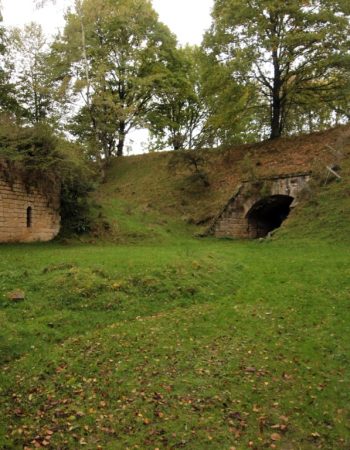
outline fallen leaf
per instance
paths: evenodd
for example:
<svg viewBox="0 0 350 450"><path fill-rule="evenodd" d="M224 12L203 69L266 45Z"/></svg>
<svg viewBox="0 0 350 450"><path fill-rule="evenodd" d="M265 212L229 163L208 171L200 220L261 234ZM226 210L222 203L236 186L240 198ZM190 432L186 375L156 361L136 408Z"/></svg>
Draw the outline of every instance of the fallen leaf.
<svg viewBox="0 0 350 450"><path fill-rule="evenodd" d="M310 434L312 435L311 436L316 439L320 438L321 436L318 432L314 432Z"/></svg>
<svg viewBox="0 0 350 450"><path fill-rule="evenodd" d="M277 433L273 433L271 436L271 439L274 441L280 441L281 439L281 435Z"/></svg>
<svg viewBox="0 0 350 450"><path fill-rule="evenodd" d="M288 422L289 420L289 418L287 416L281 415L280 418L283 422Z"/></svg>

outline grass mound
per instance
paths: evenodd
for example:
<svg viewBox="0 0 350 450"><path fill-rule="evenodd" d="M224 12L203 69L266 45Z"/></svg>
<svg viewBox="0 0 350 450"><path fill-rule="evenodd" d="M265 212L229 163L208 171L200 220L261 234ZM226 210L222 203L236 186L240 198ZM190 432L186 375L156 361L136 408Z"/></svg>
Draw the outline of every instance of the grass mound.
<svg viewBox="0 0 350 450"><path fill-rule="evenodd" d="M298 207L294 224L313 223L318 225L317 216L325 218L327 214L326 203L330 199L333 210L333 217L343 210L348 212L347 197L347 187L349 183L349 168L344 166L342 174L343 179L338 191L331 186L323 188L327 173L325 167L332 164L335 157L331 149L341 150L345 157L340 164L346 165L349 158L349 127L339 127L328 131L311 135L289 138L283 138L263 143L226 149L179 153L173 152L156 153L114 159L108 169L106 179L95 194L95 201L101 206L100 215L109 226L96 229L96 243L103 239L125 244L145 242L152 243L173 243L191 234L200 233L207 229L212 220L232 196L241 182L248 179L292 173L312 171L320 177L318 184L313 190L312 197L303 203L310 210L309 217L301 215L299 221L298 212L305 206ZM194 170L193 159L200 162L198 172ZM316 197L325 210L317 209ZM329 228L334 227L334 222L329 221ZM332 214L328 207L330 219Z"/></svg>

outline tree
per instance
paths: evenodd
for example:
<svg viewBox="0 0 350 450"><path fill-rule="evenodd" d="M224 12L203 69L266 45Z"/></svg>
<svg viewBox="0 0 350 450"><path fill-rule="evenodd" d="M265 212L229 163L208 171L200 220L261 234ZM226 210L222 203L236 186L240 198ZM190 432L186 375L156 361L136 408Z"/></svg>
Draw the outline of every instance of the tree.
<svg viewBox="0 0 350 450"><path fill-rule="evenodd" d="M125 139L130 130L140 127L144 124L157 83L166 73L166 66L169 54L176 47L176 40L166 27L158 21L158 17L148 0L77 0L74 11L68 12L64 34L55 42L54 51L67 62L72 82L72 93L80 96L82 103L72 122L71 131L86 142L90 147L98 149L96 156L107 162L113 154L123 155Z"/></svg>
<svg viewBox="0 0 350 450"><path fill-rule="evenodd" d="M14 87L10 80L11 76L11 66L7 58L8 52L7 48L8 44L7 34L5 29L2 25L1 2L0 4L0 113L14 113L17 109L17 104L14 95Z"/></svg>
<svg viewBox="0 0 350 450"><path fill-rule="evenodd" d="M164 79L160 81L157 91L154 96L152 108L148 117L149 121L149 129L157 147L163 149L169 146L174 150L185 149L191 149L200 147L202 143L203 133L207 117L207 109L202 94L200 79L201 70L200 63L200 50L196 47L187 46L183 48L177 49L171 62L168 66L168 74Z"/></svg>
<svg viewBox="0 0 350 450"><path fill-rule="evenodd" d="M256 84L249 81L240 82L232 76L232 64L228 63L224 64L220 64L216 59L215 55L202 52L202 62L201 85L202 93L208 112L206 124L204 128L204 139L208 146L223 146L244 143L257 140L259 136L259 131L267 126L256 109L257 98L259 97L259 91Z"/></svg>
<svg viewBox="0 0 350 450"><path fill-rule="evenodd" d="M229 67L233 78L241 84L252 83L259 86L260 95L257 96L255 104L256 111L264 111L264 115L269 123L271 139L278 137L284 132L291 111L307 98L319 103L330 100L332 96L341 92L340 74L344 72L349 55L349 42L348 37L350 29L349 20L350 9L349 2L342 0L290 0L286 1L274 0L248 0L244 2L237 0L215 0L213 12L213 24L205 39L205 48L208 55L212 55L220 65Z"/></svg>
<svg viewBox="0 0 350 450"><path fill-rule="evenodd" d="M49 62L49 49L44 34L40 25L32 23L25 26L23 30L16 28L12 30L10 37L10 43L11 55L16 61L16 67L14 78L16 89L16 98L22 110L22 115L30 124L38 123L44 120L48 120L54 114L54 95L55 89L52 68Z"/></svg>

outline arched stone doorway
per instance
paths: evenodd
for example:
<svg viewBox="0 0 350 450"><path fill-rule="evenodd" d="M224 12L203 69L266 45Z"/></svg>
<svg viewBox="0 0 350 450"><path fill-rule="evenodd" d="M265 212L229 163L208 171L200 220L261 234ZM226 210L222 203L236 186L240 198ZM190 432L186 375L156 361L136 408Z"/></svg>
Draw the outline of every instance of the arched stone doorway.
<svg viewBox="0 0 350 450"><path fill-rule="evenodd" d="M289 215L294 198L288 195L271 195L258 201L251 207L246 216L248 223L249 236L252 238L259 238L267 236L268 233L280 227L284 221Z"/></svg>
<svg viewBox="0 0 350 450"><path fill-rule="evenodd" d="M280 226L287 217L290 211L291 207L297 207L299 194L307 187L311 176L309 172L296 174L283 175L251 181L247 181L238 186L234 196L230 198L224 207L215 218L207 231L208 235L213 235L220 238L234 238L238 239L264 237L271 231ZM262 192L270 193L264 197Z"/></svg>

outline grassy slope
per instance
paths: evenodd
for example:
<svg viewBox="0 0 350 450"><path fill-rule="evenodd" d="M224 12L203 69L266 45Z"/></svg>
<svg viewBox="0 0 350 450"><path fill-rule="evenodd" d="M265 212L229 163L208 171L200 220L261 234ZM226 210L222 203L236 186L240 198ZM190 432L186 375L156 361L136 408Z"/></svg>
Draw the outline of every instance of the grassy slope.
<svg viewBox="0 0 350 450"><path fill-rule="evenodd" d="M120 244L68 245L57 244L0 247L0 294L15 288L23 288L28 298L22 303L14 304L0 296L0 355L1 359L0 398L0 449L40 448L67 449L183 448L196 449L267 448L290 449L348 449L350 445L349 334L350 313L349 270L349 171L345 162L342 182L315 189L310 199L290 220L274 241L259 242L238 242L191 238L193 228L177 218L178 213L195 215L208 198L200 195L193 206L183 205L184 191L173 191L174 182L158 164L167 155L125 160L112 167L108 180L99 195L105 199L103 212L118 224ZM224 194L213 191L212 195L218 199Z"/></svg>
<svg viewBox="0 0 350 450"><path fill-rule="evenodd" d="M325 184L326 172L322 172L322 178L318 173L318 179L312 182L310 191L305 193L304 198L299 205L293 212L287 222L278 233L278 239L290 239L294 238L308 240L314 239L347 245L350 241L349 225L350 221L350 145L344 148L344 158L341 162L341 172L342 180L333 179L329 184Z"/></svg>
<svg viewBox="0 0 350 450"><path fill-rule="evenodd" d="M204 163L201 168L208 176L210 187L205 187L199 183L190 182L191 171L185 166L177 166L176 170L168 168L173 153L160 153L117 159L111 163L106 181L95 196L98 203L103 205L103 214L113 225L115 239L120 242L143 241L147 239L152 242L167 241L174 235L176 240L181 233L198 232L207 227L211 219L215 217L235 192L241 181L252 176L261 177L287 173L305 172L312 170L318 172L335 158L325 145L349 150L350 134L350 127L340 127L329 131L296 138L285 138L270 142L216 151L207 150L202 152ZM187 223L204 223L196 229L187 227Z"/></svg>

